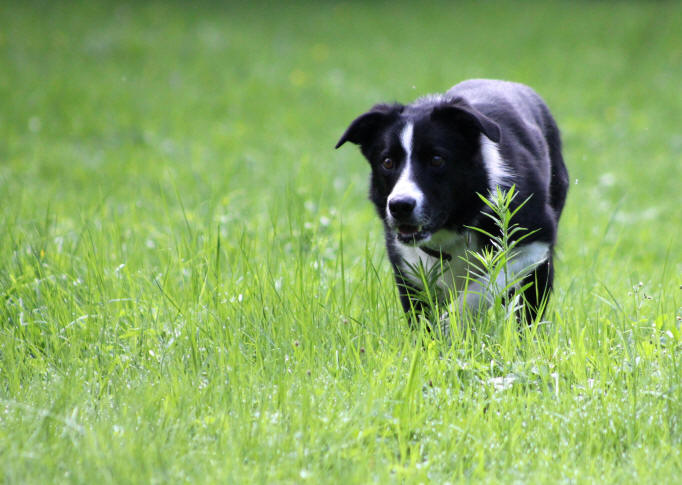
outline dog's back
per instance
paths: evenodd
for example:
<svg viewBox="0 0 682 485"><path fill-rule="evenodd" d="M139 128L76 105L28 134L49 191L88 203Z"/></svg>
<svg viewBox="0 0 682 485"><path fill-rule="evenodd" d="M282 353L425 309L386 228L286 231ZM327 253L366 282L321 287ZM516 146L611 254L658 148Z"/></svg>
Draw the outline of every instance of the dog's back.
<svg viewBox="0 0 682 485"><path fill-rule="evenodd" d="M499 144L499 151L502 158L506 163L518 164L515 170L532 171L542 175L542 180L537 180L547 193L549 200L558 220L565 202L569 184L568 173L562 156L560 133L555 121L543 99L531 88L523 84L506 81L482 79L473 79L459 83L446 92L446 96L454 98L458 97L462 98L488 117L499 122L506 129ZM549 168L540 162L548 157L550 161Z"/></svg>

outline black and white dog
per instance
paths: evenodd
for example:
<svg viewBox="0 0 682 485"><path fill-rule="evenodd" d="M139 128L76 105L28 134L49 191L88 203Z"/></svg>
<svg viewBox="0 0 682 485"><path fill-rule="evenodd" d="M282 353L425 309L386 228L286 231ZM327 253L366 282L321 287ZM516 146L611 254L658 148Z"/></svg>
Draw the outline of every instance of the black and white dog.
<svg viewBox="0 0 682 485"><path fill-rule="evenodd" d="M460 307L475 311L492 301L492 288L506 288L510 278L520 281L519 288L532 283L524 292L525 318L532 323L553 286L553 251L558 223L568 189L568 174L562 156L559 130L548 108L538 94L525 85L497 80L468 80L456 85L444 94L425 96L408 105L380 103L353 121L338 142L336 149L348 141L358 145L371 166L370 198L383 221L389 258L393 266L404 311L425 310L423 300L418 297L423 281L414 271L419 264L428 271L437 266L440 270L436 288L442 300L452 294ZM507 270L493 281L485 275L471 280L466 250L477 250L492 243L484 233L467 228L477 227L494 236L499 231L492 220L481 213L487 208L477 193L488 197L498 186L505 191L514 185L517 194L510 207L512 211L526 200L511 222L525 229L526 238L519 242Z"/></svg>

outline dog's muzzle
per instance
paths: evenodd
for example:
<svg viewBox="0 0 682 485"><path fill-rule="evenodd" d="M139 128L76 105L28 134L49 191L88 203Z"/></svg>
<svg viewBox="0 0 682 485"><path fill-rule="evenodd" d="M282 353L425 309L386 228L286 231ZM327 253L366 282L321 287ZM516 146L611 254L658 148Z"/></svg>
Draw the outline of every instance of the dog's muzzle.
<svg viewBox="0 0 682 485"><path fill-rule="evenodd" d="M389 200L387 205L389 217L389 223L396 232L398 240L406 244L417 244L421 241L429 237L430 233L424 230L424 226L416 215L417 202L415 198L408 196L399 196Z"/></svg>

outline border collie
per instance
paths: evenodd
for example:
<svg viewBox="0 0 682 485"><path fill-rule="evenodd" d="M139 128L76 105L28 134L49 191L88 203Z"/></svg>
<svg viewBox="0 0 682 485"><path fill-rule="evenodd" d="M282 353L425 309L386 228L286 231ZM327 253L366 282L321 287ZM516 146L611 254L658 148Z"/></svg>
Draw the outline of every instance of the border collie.
<svg viewBox="0 0 682 485"><path fill-rule="evenodd" d="M468 80L456 85L444 94L428 95L410 104L378 104L354 120L336 144L337 149L347 142L356 143L371 166L370 198L383 222L388 255L394 270L402 305L408 316L414 311L429 312L421 296L424 278L416 273L417 266L428 272L435 268L439 270L435 289L441 303L454 296L458 309L476 312L492 303L495 289L523 288L524 316L528 323L534 322L551 290L553 281L553 252L559 219L564 205L569 184L568 174L562 156L559 130L547 106L536 92L523 84L494 80ZM483 213L489 210L478 194L488 197L498 189L509 190L513 185L516 193L509 210L520 208L511 221L523 229L517 237L525 236L514 249L506 270L493 281L486 275L473 276L467 255L492 244L488 235L499 235L499 228Z"/></svg>

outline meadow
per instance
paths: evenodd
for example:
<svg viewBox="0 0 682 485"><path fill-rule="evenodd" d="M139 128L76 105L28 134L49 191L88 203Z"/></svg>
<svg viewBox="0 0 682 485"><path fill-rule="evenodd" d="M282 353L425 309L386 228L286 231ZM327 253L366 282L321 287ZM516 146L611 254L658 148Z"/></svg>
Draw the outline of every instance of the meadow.
<svg viewBox="0 0 682 485"><path fill-rule="evenodd" d="M11 483L674 483L682 474L682 121L682 4L675 2L243 2L26 2L3 2L0 11L0 480ZM368 167L356 148L332 149L350 121L377 101L408 101L473 77L503 78L530 84L546 99L560 125L572 184L558 234L556 289L542 323L519 332L513 322L490 318L450 343L407 327L383 248L382 229L367 196Z"/></svg>

